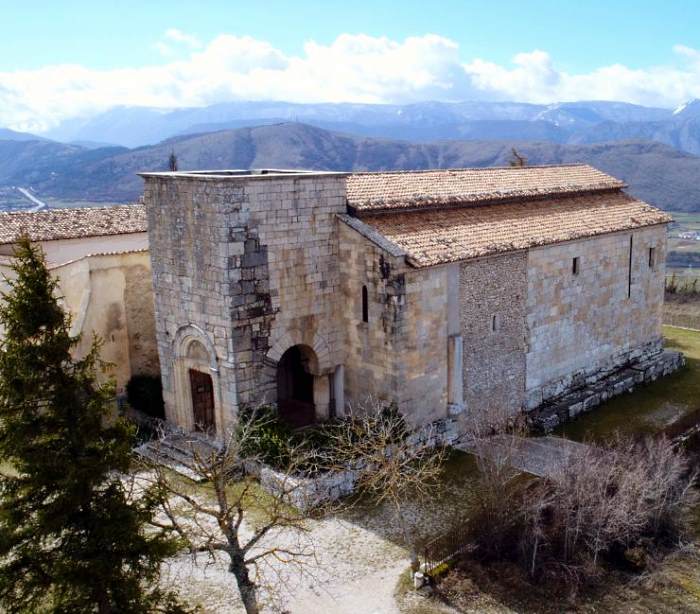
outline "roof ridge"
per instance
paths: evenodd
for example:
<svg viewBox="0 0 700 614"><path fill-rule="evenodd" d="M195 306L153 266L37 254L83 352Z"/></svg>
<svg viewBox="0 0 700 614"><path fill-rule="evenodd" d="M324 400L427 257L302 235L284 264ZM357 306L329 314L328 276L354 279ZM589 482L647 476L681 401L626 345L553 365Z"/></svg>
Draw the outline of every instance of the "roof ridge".
<svg viewBox="0 0 700 614"><path fill-rule="evenodd" d="M140 207L144 208L146 206L143 203L135 202L133 203L122 203L111 205L104 205L93 207L51 207L37 211L27 210L22 210L0 211L0 215L31 215L48 214L89 211L93 211L112 210L125 208Z"/></svg>
<svg viewBox="0 0 700 614"><path fill-rule="evenodd" d="M420 171L404 171L352 174L347 179L347 202L349 206L360 211L392 209L420 206L435 206L440 204L471 203L482 201L501 201L505 199L535 197L616 190L626 187L624 182L587 164L573 163L562 165L547 165L523 167L487 167L456 169L436 169Z"/></svg>
<svg viewBox="0 0 700 614"><path fill-rule="evenodd" d="M348 173L349 177L356 176L392 175L409 174L418 174L459 171L481 171L504 170L512 170L516 171L533 169L550 168L587 167L598 170L590 164L581 162L574 163L529 165L521 166L509 166L511 165L460 167L437 168L427 169L402 169L378 171L353 171Z"/></svg>

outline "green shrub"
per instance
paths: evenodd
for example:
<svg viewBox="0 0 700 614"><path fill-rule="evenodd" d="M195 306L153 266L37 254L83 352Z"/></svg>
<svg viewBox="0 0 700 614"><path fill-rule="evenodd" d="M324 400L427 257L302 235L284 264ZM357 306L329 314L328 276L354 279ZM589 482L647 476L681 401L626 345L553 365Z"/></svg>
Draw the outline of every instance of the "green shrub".
<svg viewBox="0 0 700 614"><path fill-rule="evenodd" d="M134 375L130 379L126 386L128 402L135 409L152 417L161 418L165 417L163 396L162 395L162 385L160 377L144 375Z"/></svg>
<svg viewBox="0 0 700 614"><path fill-rule="evenodd" d="M279 419L277 409L272 406L261 406L256 408L246 407L240 410L239 421L237 429L237 436L241 443L241 454L245 457L254 457L271 466L282 469L288 466L290 459L290 451L293 445L292 440L292 431Z"/></svg>

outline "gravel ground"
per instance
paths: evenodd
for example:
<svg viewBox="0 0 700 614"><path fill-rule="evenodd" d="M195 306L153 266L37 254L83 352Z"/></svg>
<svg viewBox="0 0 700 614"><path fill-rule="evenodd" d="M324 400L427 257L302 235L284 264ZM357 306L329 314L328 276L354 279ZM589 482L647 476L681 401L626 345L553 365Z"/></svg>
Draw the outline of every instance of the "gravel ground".
<svg viewBox="0 0 700 614"><path fill-rule="evenodd" d="M314 546L315 560L308 560L303 569L276 564L262 569L263 582L275 587L277 592L264 591L263 598L266 602L266 611L299 614L325 613L351 614L399 614L394 602L393 593L399 575L409 564L406 551L375 532L346 521L334 518L310 523L310 531L302 537L305 544ZM177 590L191 603L198 603L206 613L218 614L244 612L233 576L227 572L227 561L222 557L214 561L202 554L195 560L187 553L169 560L164 569L163 581ZM279 533L272 540L286 537ZM299 538L287 535L289 541Z"/></svg>
<svg viewBox="0 0 700 614"><path fill-rule="evenodd" d="M315 552L302 569L274 561L261 571L259 584L271 588L261 590L261 601L265 606L263 611L296 614L399 614L393 595L400 575L409 565L408 552L403 546L398 525L389 506L378 507L365 503L359 503L341 514L320 520L307 520L308 531L300 535L291 531L271 533L265 542L307 548ZM234 579L227 569L227 560L223 557L211 561L207 555L199 555L196 560L184 552L164 565L163 582L177 590L188 602L199 604L206 613L216 614L244 612ZM456 515L461 515L468 499L467 484L471 465L464 463L464 455L458 455L450 464L451 479L445 484L445 490L427 504L406 503L403 508L404 515L420 537L427 528L433 536L448 528Z"/></svg>

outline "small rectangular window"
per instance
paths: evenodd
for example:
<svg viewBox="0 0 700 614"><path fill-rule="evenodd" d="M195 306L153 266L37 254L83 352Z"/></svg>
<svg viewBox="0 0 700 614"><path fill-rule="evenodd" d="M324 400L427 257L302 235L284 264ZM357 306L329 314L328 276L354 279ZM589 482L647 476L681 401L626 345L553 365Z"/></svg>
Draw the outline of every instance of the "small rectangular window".
<svg viewBox="0 0 700 614"><path fill-rule="evenodd" d="M648 264L650 269L654 269L655 268L656 260L656 249L655 247L651 247L649 248L648 259Z"/></svg>
<svg viewBox="0 0 700 614"><path fill-rule="evenodd" d="M572 274L574 275L578 275L580 270L580 261L579 257L574 257L572 261Z"/></svg>

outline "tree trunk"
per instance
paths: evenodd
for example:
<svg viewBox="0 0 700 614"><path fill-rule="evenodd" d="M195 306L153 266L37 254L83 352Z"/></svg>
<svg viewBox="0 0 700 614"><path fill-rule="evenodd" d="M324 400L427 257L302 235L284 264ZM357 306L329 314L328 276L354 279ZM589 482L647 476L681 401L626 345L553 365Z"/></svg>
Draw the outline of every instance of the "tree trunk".
<svg viewBox="0 0 700 614"><path fill-rule="evenodd" d="M231 561L229 567L229 571L235 576L240 595L244 605L247 614L259 614L259 609L257 601L257 592L255 583L250 580L248 569L241 556L231 556Z"/></svg>
<svg viewBox="0 0 700 614"><path fill-rule="evenodd" d="M97 610L99 614L112 614L112 608L106 591L102 589L98 588L93 593L97 606Z"/></svg>

